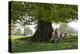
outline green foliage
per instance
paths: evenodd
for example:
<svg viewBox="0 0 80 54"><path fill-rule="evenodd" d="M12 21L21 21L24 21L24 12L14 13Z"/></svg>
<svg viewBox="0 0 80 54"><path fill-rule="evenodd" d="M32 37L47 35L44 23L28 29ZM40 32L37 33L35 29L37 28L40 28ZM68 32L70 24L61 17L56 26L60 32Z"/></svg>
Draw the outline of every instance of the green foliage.
<svg viewBox="0 0 80 54"><path fill-rule="evenodd" d="M14 22L18 20L23 21L21 20L26 20L23 18L27 17L25 18L29 18L25 21L30 22L37 20L49 21L49 22L53 21L54 22L67 22L68 20L72 20L76 18L77 18L77 14L78 10L77 9L77 5L71 5L61 4L57 4L43 3L38 3L24 2L18 2L20 1L16 2L18 1L15 1L11 2L11 8L12 6L11 11L12 21Z"/></svg>

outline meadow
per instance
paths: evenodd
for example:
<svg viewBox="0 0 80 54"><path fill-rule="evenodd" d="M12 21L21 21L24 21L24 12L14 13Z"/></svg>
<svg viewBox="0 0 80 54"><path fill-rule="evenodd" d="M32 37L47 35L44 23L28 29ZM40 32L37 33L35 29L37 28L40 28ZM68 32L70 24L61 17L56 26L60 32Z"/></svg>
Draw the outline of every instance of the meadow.
<svg viewBox="0 0 80 54"><path fill-rule="evenodd" d="M12 34L11 38L11 42L12 46L11 44L12 49L12 53L23 52L29 52L42 51L47 51L60 50L74 49L77 49L78 47L78 37L76 36L72 36L68 38L65 38L61 40L57 43L53 43L47 42L48 43L40 42L34 42L26 40L30 37L24 36L15 36L17 35L13 36Z"/></svg>

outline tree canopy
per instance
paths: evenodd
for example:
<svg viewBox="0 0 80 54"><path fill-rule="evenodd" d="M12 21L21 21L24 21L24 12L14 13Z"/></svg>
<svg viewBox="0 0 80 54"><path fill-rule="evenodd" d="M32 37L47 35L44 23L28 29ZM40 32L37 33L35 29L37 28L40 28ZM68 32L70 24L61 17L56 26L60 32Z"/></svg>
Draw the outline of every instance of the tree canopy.
<svg viewBox="0 0 80 54"><path fill-rule="evenodd" d="M27 22L32 22L37 20L41 20L51 22L69 22L67 21L77 19L78 15L77 11L78 13L78 9L77 5L73 5L63 4L59 4L45 3L39 3L27 2L14 1L10 2L11 4L11 10L10 8L11 12L11 19L13 22L17 22L17 20L22 21L27 20L24 22L29 23Z"/></svg>

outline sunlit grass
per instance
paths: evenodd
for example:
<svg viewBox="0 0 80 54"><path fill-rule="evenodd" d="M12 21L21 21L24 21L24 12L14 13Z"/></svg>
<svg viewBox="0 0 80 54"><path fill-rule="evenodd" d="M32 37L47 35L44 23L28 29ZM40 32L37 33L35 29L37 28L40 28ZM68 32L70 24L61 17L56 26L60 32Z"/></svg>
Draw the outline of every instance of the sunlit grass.
<svg viewBox="0 0 80 54"><path fill-rule="evenodd" d="M27 36L11 36L12 37L12 52L32 52L32 51L49 51L49 50L64 50L64 49L77 49L78 46L77 39L76 37L74 38L74 37L69 38L69 40L68 39L64 39L58 43L40 43L40 42L32 42L27 40L28 37ZM69 41L70 40L70 41Z"/></svg>

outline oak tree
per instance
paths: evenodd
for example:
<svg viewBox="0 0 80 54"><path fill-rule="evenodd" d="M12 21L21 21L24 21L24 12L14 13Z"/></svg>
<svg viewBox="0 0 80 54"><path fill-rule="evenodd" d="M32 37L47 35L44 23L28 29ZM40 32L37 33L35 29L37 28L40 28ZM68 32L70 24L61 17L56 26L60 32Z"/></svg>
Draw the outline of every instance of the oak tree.
<svg viewBox="0 0 80 54"><path fill-rule="evenodd" d="M60 4L46 3L38 3L34 2L36 3L31 2L27 2L13 1L14 2L10 2L10 5L11 9L10 7L11 15L11 21L14 23L16 23L18 19L20 21L24 21L24 23L29 24L31 24L31 22L35 22L36 21L38 25L37 26L36 32L35 33L32 38L33 41L39 41L44 42L45 41L49 41L50 37L51 39L52 33L54 30L52 28L52 23L54 22L58 23L63 22L67 22L71 21L75 19L77 19L78 15L77 17L78 13L76 12L78 12L78 8L77 5L72 5L64 4ZM26 17L26 21L25 19Z"/></svg>

